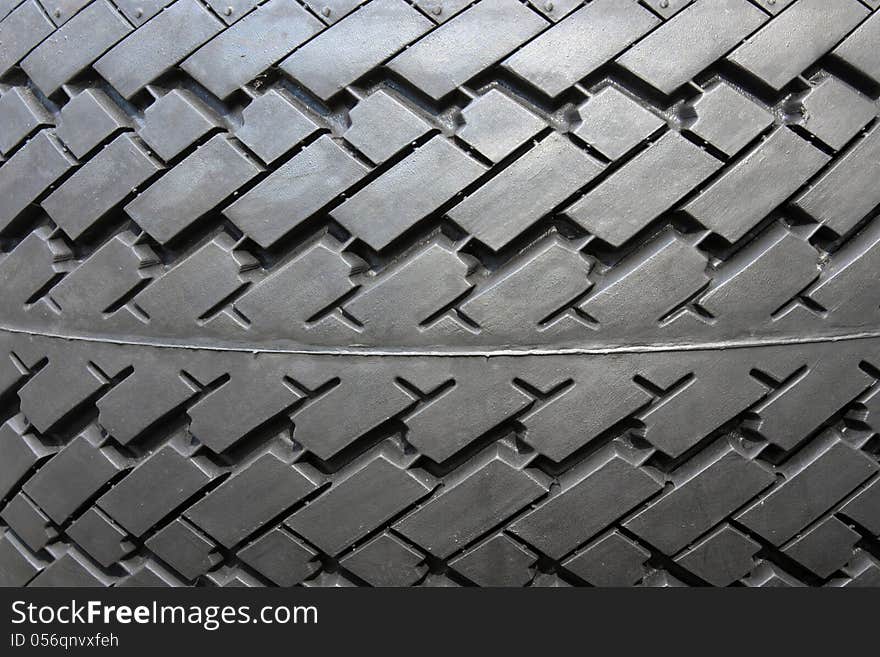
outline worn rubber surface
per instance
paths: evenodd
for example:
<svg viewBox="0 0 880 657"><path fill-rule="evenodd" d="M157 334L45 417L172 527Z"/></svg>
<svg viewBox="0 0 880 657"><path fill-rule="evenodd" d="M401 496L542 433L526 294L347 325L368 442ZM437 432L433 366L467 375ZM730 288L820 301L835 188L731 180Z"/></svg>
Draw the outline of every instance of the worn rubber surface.
<svg viewBox="0 0 880 657"><path fill-rule="evenodd" d="M880 3L876 0L413 0L171 0L0 0L0 585L551 585L880 585L880 218Z"/></svg>

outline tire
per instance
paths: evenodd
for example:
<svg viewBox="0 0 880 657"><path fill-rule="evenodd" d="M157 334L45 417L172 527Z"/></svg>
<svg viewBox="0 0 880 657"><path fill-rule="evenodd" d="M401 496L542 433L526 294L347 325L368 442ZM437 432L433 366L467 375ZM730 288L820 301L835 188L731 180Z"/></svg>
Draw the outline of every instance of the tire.
<svg viewBox="0 0 880 657"><path fill-rule="evenodd" d="M7 586L282 585L481 586L880 585L880 394L880 248L879 3L875 0L598 0L575 2L375 0L235 2L70 2L58 10L41 0L11 1L0 6L0 579Z"/></svg>

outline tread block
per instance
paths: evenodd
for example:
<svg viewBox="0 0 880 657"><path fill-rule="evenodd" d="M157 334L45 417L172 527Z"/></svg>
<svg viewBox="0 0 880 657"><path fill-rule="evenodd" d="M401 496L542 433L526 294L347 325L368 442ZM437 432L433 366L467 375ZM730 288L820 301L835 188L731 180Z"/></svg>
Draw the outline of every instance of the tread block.
<svg viewBox="0 0 880 657"><path fill-rule="evenodd" d="M402 0L373 0L320 34L281 62L280 68L323 100L327 100L432 28L433 24L415 9Z"/></svg>
<svg viewBox="0 0 880 657"><path fill-rule="evenodd" d="M878 345L880 248L877 86L880 0L368 0L231 0L0 0L0 210L1 400L8 412L0 426L0 583L208 586L487 585L880 585L880 562L869 552L880 529Z"/></svg>
<svg viewBox="0 0 880 657"><path fill-rule="evenodd" d="M21 403L21 409L31 423L41 432L48 431L84 401L99 391L106 383L101 373L88 363L80 360L72 360L71 362L53 361L27 382L18 392Z"/></svg>
<svg viewBox="0 0 880 657"><path fill-rule="evenodd" d="M559 239L552 239L531 253L528 258L502 272L497 278L462 304L461 310L484 330L501 333L514 323L527 322L536 327L546 318L585 291L590 285L587 276L590 266L578 252Z"/></svg>
<svg viewBox="0 0 880 657"><path fill-rule="evenodd" d="M35 440L27 438L14 429L10 422L6 422L0 428L0 447L4 456L0 463L0 498L6 498L21 480L40 459L49 454L48 450L44 450Z"/></svg>
<svg viewBox="0 0 880 657"><path fill-rule="evenodd" d="M264 423L280 413L300 399L301 395L282 382L281 375L273 379L259 377L261 364L255 362L253 367L244 368L236 372L234 377L220 388L210 393L190 408L188 412L191 418L190 433L198 440L217 453L224 451Z"/></svg>
<svg viewBox="0 0 880 657"><path fill-rule="evenodd" d="M414 401L412 397L391 381L375 379L375 374L366 366L363 370L353 365L341 383L291 415L295 427L294 438L322 459L329 459L369 430L401 412Z"/></svg>
<svg viewBox="0 0 880 657"><path fill-rule="evenodd" d="M870 11L856 0L800 0L774 18L751 38L736 49L728 59L763 81L774 89L780 89L802 72L867 17Z"/></svg>
<svg viewBox="0 0 880 657"><path fill-rule="evenodd" d="M40 131L20 149L0 169L0 231L4 230L51 186L76 163L66 152L57 139L48 135L46 131Z"/></svg>
<svg viewBox="0 0 880 657"><path fill-rule="evenodd" d="M880 229L870 224L858 239L849 241L837 254L837 256L820 276L819 281L809 289L807 296L831 312L855 319L858 324L864 323L866 318L871 317L877 306L875 301L876 291L871 285L880 255Z"/></svg>
<svg viewBox="0 0 880 657"><path fill-rule="evenodd" d="M172 511L194 495L211 481L212 476L204 471L192 460L182 455L169 445L153 454L115 485L97 501L97 505L115 521L136 537L140 537Z"/></svg>
<svg viewBox="0 0 880 657"><path fill-rule="evenodd" d="M279 586L294 586L310 576L321 566L313 560L316 553L286 532L276 528L238 552L238 556L242 561Z"/></svg>
<svg viewBox="0 0 880 657"><path fill-rule="evenodd" d="M584 548L580 550L561 565L579 577L596 586L605 587L624 587L634 585L646 575L647 571L645 565L651 554L615 529L603 535Z"/></svg>
<svg viewBox="0 0 880 657"><path fill-rule="evenodd" d="M54 279L59 273L56 269L56 264L69 258L70 254L66 249L59 246L57 240L49 239L51 232L47 227L31 233L15 246L15 248L0 261L0 280L5 300L11 305L25 306L32 295Z"/></svg>
<svg viewBox="0 0 880 657"><path fill-rule="evenodd" d="M189 524L180 519L176 519L149 538L146 542L146 547L182 575L189 580L194 580L207 572L222 560L222 556L218 553L216 544Z"/></svg>
<svg viewBox="0 0 880 657"><path fill-rule="evenodd" d="M498 534L450 562L450 567L480 586L493 587L513 587L524 586L532 580L534 574L530 568L537 559L535 555L503 534Z"/></svg>
<svg viewBox="0 0 880 657"><path fill-rule="evenodd" d="M848 85L834 77L827 77L812 89L803 102L805 113L804 127L812 134L836 150L840 150L851 139L870 121L877 116L878 111L873 102Z"/></svg>
<svg viewBox="0 0 880 657"><path fill-rule="evenodd" d="M150 156L148 151L129 134L122 134L87 162L42 202L42 206L70 238L76 239L130 195L134 190L162 169L162 165Z"/></svg>
<svg viewBox="0 0 880 657"><path fill-rule="evenodd" d="M702 438L757 402L766 394L766 388L750 375L751 363L725 361L723 368L717 353L705 354L695 366L690 378L669 389L637 417L644 425L643 435L646 440L666 454L676 458L698 443ZM649 370L646 375L650 379L654 374Z"/></svg>
<svg viewBox="0 0 880 657"><path fill-rule="evenodd" d="M66 147L78 158L82 158L90 151L115 133L129 126L130 121L121 108L114 103L106 93L98 89L86 89L72 97L61 109L56 134Z"/></svg>
<svg viewBox="0 0 880 657"><path fill-rule="evenodd" d="M826 579L845 564L852 558L855 544L860 540L861 536L835 517L829 517L805 533L799 536L782 550L784 554L797 561L822 578Z"/></svg>
<svg viewBox="0 0 880 657"><path fill-rule="evenodd" d="M337 554L381 525L431 491L427 486L383 457L373 459L348 477L338 481L326 492L287 519L285 524L331 556Z"/></svg>
<svg viewBox="0 0 880 657"><path fill-rule="evenodd" d="M298 153L236 201L224 209L223 213L240 229L261 246L268 247L326 205L365 175L368 170L333 141L329 136L323 135Z"/></svg>
<svg viewBox="0 0 880 657"><path fill-rule="evenodd" d="M96 0L59 28L22 60L21 67L44 94L50 95L76 75L88 67L106 51L132 31L132 27L108 0Z"/></svg>
<svg viewBox="0 0 880 657"><path fill-rule="evenodd" d="M329 213L351 232L375 249L380 250L421 219L433 212L481 175L486 169L451 143L447 138L437 135Z"/></svg>
<svg viewBox="0 0 880 657"><path fill-rule="evenodd" d="M728 446L704 454L697 462L691 461L677 471L674 477L674 488L658 498L624 524L625 528L633 532L666 554L673 554L701 535L773 482L773 474L741 456Z"/></svg>
<svg viewBox="0 0 880 657"><path fill-rule="evenodd" d="M651 33L617 59L619 64L664 93L670 94L738 44L767 20L767 15L747 0L697 0Z"/></svg>
<svg viewBox="0 0 880 657"><path fill-rule="evenodd" d="M353 573L371 585L377 587L402 587L412 585L424 576L423 556L389 532L384 532L342 559L341 564L345 569Z"/></svg>
<svg viewBox="0 0 880 657"><path fill-rule="evenodd" d="M459 482L449 487L394 525L394 529L435 556L445 558L465 547L482 533L545 493L546 488L527 474L512 467L498 457L493 457Z"/></svg>
<svg viewBox="0 0 880 657"><path fill-rule="evenodd" d="M721 167L722 163L676 133L670 131L565 210L565 214L588 230L614 246L622 244L671 207L687 193ZM641 194L632 194L633 189L641 189Z"/></svg>
<svg viewBox="0 0 880 657"><path fill-rule="evenodd" d="M730 156L735 155L773 122L774 118L771 112L728 84L722 81L715 84L701 95L693 105L698 117L687 129Z"/></svg>
<svg viewBox="0 0 880 657"><path fill-rule="evenodd" d="M880 483L875 481L842 507L840 513L848 518L850 518L866 528L875 535L880 535Z"/></svg>
<svg viewBox="0 0 880 657"><path fill-rule="evenodd" d="M134 298L134 303L149 316L151 323L155 322L159 326L173 329L180 326L192 326L196 319L201 317L243 284L239 276L242 266L231 249L232 245L228 240L218 237L203 246L188 257L180 261L163 275L155 280Z"/></svg>
<svg viewBox="0 0 880 657"><path fill-rule="evenodd" d="M432 127L418 115L394 97L381 89L358 103L349 113L351 125L343 135L346 140L375 163L383 162L401 150L406 144L414 141L429 131Z"/></svg>
<svg viewBox="0 0 880 657"><path fill-rule="evenodd" d="M144 125L139 131L139 136L165 161L172 159L205 135L222 125L211 109L188 89L174 89L151 104L144 113Z"/></svg>
<svg viewBox="0 0 880 657"><path fill-rule="evenodd" d="M157 262L155 254L147 247L134 244L137 236L127 231L113 237L67 274L47 295L62 313L71 317L93 318L95 314L103 312L143 280L141 269Z"/></svg>
<svg viewBox="0 0 880 657"><path fill-rule="evenodd" d="M297 470L271 454L265 454L227 480L188 510L185 516L226 547L233 547L274 517L291 506L314 489L316 485Z"/></svg>
<svg viewBox="0 0 880 657"><path fill-rule="evenodd" d="M581 122L573 133L613 161L618 159L665 124L663 120L616 88L611 86L604 88L579 107L578 112Z"/></svg>
<svg viewBox="0 0 880 657"><path fill-rule="evenodd" d="M660 23L659 19L649 11L632 0L596 0L572 14L527 44L503 62L503 66L535 86L548 96L555 97L610 60Z"/></svg>
<svg viewBox="0 0 880 657"><path fill-rule="evenodd" d="M874 379L861 369L857 358L842 354L837 359L822 359L808 366L808 370L791 385L781 387L764 402L753 410L759 419L757 431L772 442L786 449L793 448L838 410L873 383ZM834 380L836 385L829 387L827 382Z"/></svg>
<svg viewBox="0 0 880 657"><path fill-rule="evenodd" d="M579 308L604 326L623 327L637 325L654 324L670 310L697 291L708 280L705 272L706 264L704 257L674 232L659 236L644 246L632 256L623 260L603 278L599 281Z"/></svg>
<svg viewBox="0 0 880 657"><path fill-rule="evenodd" d="M544 128L546 122L496 87L488 92L471 101L461 112L465 124L458 132L458 136L484 156L496 163L502 160Z"/></svg>
<svg viewBox="0 0 880 657"><path fill-rule="evenodd" d="M77 543L77 545L105 568L112 566L135 548L134 544L127 540L126 532L114 524L105 514L95 508L91 508L82 515L67 529L66 534Z"/></svg>
<svg viewBox="0 0 880 657"><path fill-rule="evenodd" d="M184 61L180 66L219 98L224 98L254 78L322 29L323 25L299 4L283 0L270 0L212 39ZM262 44L258 49L252 46L256 43Z"/></svg>
<svg viewBox="0 0 880 657"><path fill-rule="evenodd" d="M438 99L453 91L482 70L500 59L547 27L547 23L521 3L511 0L483 0L436 29L394 58L388 65L391 70L405 78L433 98ZM446 62L445 66L436 66L438 59Z"/></svg>
<svg viewBox="0 0 880 657"><path fill-rule="evenodd" d="M12 536L10 531L0 533L0 587L20 587L25 585L40 572L44 565L39 561L27 553L27 548L16 541Z"/></svg>
<svg viewBox="0 0 880 657"><path fill-rule="evenodd" d="M849 231L880 202L880 191L870 183L880 172L880 126L874 126L867 135L853 146L794 201L794 205L841 235Z"/></svg>
<svg viewBox="0 0 880 657"><path fill-rule="evenodd" d="M402 266L378 277L373 285L364 290L344 306L345 310L367 327L391 336L402 329L410 332L412 326L418 325L471 287L465 280L468 267L454 252L435 242L427 246Z"/></svg>
<svg viewBox="0 0 880 657"><path fill-rule="evenodd" d="M794 134L791 130L781 127L745 155L694 199L685 206L684 210L705 226L731 242L735 242L793 193L829 161L830 157ZM750 194L744 199L742 193L743 188L751 190ZM773 171L779 175L770 175Z"/></svg>
<svg viewBox="0 0 880 657"><path fill-rule="evenodd" d="M699 305L716 317L722 317L735 313L764 318L768 317L818 276L819 270L816 252L807 241L786 230L779 225L765 233L719 267L708 290L698 300ZM768 290L766 280L774 280L774 285Z"/></svg>
<svg viewBox="0 0 880 657"><path fill-rule="evenodd" d="M39 128L54 124L54 118L27 87L12 87L0 97L0 153L7 154L17 145Z"/></svg>
<svg viewBox="0 0 880 657"><path fill-rule="evenodd" d="M553 133L537 144L520 158L488 181L447 213L449 217L492 249L498 250L539 219L547 214L601 172L599 164L562 135ZM545 175L551 169L556 171L555 175Z"/></svg>
<svg viewBox="0 0 880 657"><path fill-rule="evenodd" d="M844 443L836 441L828 445L819 444L798 455L800 463L795 463L792 468L800 464L801 469L790 473L783 482L775 487L738 515L737 519L744 525L775 545L782 545L877 471L877 467Z"/></svg>
<svg viewBox="0 0 880 657"><path fill-rule="evenodd" d="M11 69L35 47L56 29L36 0L27 0L14 9L4 18L0 19L0 76L4 75Z"/></svg>
<svg viewBox="0 0 880 657"><path fill-rule="evenodd" d="M572 386L522 417L521 422L526 428L525 440L539 452L557 462L567 457L587 442L649 402L652 397L633 383L633 376L637 373L632 364L626 361L617 363L599 363L579 369L577 378Z"/></svg>
<svg viewBox="0 0 880 657"><path fill-rule="evenodd" d="M348 277L353 267L339 252L326 243L319 242L270 273L267 277L244 293L234 304L235 308L250 320L252 329L274 333L289 331L292 324L304 323L310 318L350 291L355 286Z"/></svg>
<svg viewBox="0 0 880 657"><path fill-rule="evenodd" d="M42 467L24 484L23 491L56 523L62 523L100 489L123 470L117 459L111 459L108 450L94 447L82 436L78 436Z"/></svg>
<svg viewBox="0 0 880 657"><path fill-rule="evenodd" d="M153 80L178 63L224 28L224 24L197 0L178 0L139 27L128 37L109 51L95 63L94 68L103 77L125 98L130 98ZM138 66L132 66L132 62L138 62Z"/></svg>
<svg viewBox="0 0 880 657"><path fill-rule="evenodd" d="M108 584L91 569L86 567L81 561L67 552L53 562L28 583L28 587L61 587L65 588L80 587L102 587Z"/></svg>
<svg viewBox="0 0 880 657"><path fill-rule="evenodd" d="M266 163L271 163L318 130L319 126L301 111L282 92L272 89L250 103L242 112L243 126L235 131L235 136Z"/></svg>
<svg viewBox="0 0 880 657"><path fill-rule="evenodd" d="M755 565L753 557L760 549L760 545L729 525L725 524L674 559L678 564L695 574L713 586L728 586L752 570Z"/></svg>
<svg viewBox="0 0 880 657"><path fill-rule="evenodd" d="M465 370L456 373L455 386L419 407L404 420L409 430L407 439L423 453L439 464L449 458L479 437L529 406L533 400L510 382L509 374L500 368L486 367L478 378Z"/></svg>
<svg viewBox="0 0 880 657"><path fill-rule="evenodd" d="M98 408L101 425L118 441L124 445L128 444L166 414L182 404L197 392L182 379L179 371L171 371L165 367L148 368L139 367L135 372L110 390L96 402Z"/></svg>
<svg viewBox="0 0 880 657"><path fill-rule="evenodd" d="M45 514L24 494L19 493L6 504L0 516L9 528L14 532L15 536L25 543L29 548L35 552L42 550L47 544L58 536L53 524Z"/></svg>
<svg viewBox="0 0 880 657"><path fill-rule="evenodd" d="M162 243L169 241L197 219L215 207L239 188L261 172L263 168L255 164L227 135L216 135L141 193L125 207L125 211L148 233Z"/></svg>
<svg viewBox="0 0 880 657"><path fill-rule="evenodd" d="M875 46L880 38L880 14L874 13L855 30L838 46L831 53L869 77L880 82L880 57Z"/></svg>
<svg viewBox="0 0 880 657"><path fill-rule="evenodd" d="M559 477L560 487L542 503L510 526L511 531L530 545L555 558L560 558L601 531L662 487L641 469L628 462L613 446Z"/></svg>

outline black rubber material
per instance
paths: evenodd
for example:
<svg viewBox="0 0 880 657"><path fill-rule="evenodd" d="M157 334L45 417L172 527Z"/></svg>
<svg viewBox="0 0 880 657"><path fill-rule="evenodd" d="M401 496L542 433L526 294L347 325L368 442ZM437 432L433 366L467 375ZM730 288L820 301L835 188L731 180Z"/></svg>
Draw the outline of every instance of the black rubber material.
<svg viewBox="0 0 880 657"><path fill-rule="evenodd" d="M880 14L876 0L534 0L386 0L174 2L0 0L0 585L479 585L483 586L880 585L880 290L880 186Z"/></svg>

